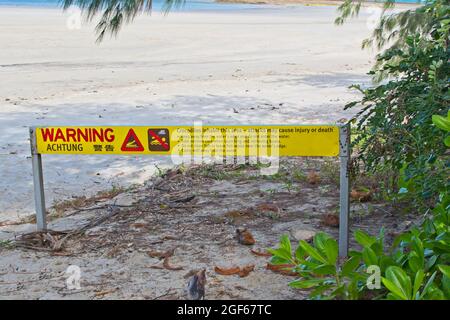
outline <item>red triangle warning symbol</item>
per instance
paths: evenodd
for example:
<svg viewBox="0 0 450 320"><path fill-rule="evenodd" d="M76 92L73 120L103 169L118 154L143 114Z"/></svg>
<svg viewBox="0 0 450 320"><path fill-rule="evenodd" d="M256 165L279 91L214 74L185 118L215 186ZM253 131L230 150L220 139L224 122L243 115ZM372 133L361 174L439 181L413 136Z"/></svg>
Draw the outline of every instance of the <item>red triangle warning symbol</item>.
<svg viewBox="0 0 450 320"><path fill-rule="evenodd" d="M130 152L140 152L144 151L144 148L134 131L133 129L130 129L121 147L122 152L123 151Z"/></svg>

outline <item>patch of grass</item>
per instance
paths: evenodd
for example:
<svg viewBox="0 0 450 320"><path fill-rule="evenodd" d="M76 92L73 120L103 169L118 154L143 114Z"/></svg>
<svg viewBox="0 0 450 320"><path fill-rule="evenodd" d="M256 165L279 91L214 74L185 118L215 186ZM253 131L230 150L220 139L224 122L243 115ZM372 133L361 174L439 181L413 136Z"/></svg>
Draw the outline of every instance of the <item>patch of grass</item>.
<svg viewBox="0 0 450 320"><path fill-rule="evenodd" d="M292 172L293 179L299 182L307 182L307 176L302 169L294 168Z"/></svg>
<svg viewBox="0 0 450 320"><path fill-rule="evenodd" d="M13 242L10 240L0 240L0 248L8 249L12 249L14 246Z"/></svg>
<svg viewBox="0 0 450 320"><path fill-rule="evenodd" d="M326 158L321 164L319 169L319 173L322 179L337 186L339 186L340 180L340 171L339 162L336 161L332 159L328 159Z"/></svg>
<svg viewBox="0 0 450 320"><path fill-rule="evenodd" d="M290 193L292 192L290 191L298 191L298 187L294 185L292 181L286 181L285 183L284 181L282 188L287 190L289 194Z"/></svg>

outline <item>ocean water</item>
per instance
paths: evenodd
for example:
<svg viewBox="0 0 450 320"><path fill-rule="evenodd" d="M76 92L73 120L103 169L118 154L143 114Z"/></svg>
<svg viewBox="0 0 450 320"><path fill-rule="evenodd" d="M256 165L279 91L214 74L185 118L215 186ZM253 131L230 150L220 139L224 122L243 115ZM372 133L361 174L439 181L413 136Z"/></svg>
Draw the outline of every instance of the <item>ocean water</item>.
<svg viewBox="0 0 450 320"><path fill-rule="evenodd" d="M186 0L185 4L179 8L175 8L172 10L186 11L209 10L217 10L256 9L260 8L269 7L269 6L253 4L243 4L221 3L217 3L212 0ZM59 7L59 0L0 0L0 6L25 6L48 7ZM155 11L159 11L163 8L164 0L153 0L153 7ZM417 3L421 0L400 0L396 2L407 3Z"/></svg>
<svg viewBox="0 0 450 320"><path fill-rule="evenodd" d="M269 6L253 4L243 4L221 3L217 3L213 0L186 0L183 6L173 8L172 11L178 11L219 10L253 9L256 9L265 7L269 7ZM37 7L53 7L55 8L60 7L60 0L0 0L0 6L21 6L30 7L28 6ZM153 0L153 10L158 11L162 11L164 4L164 0Z"/></svg>

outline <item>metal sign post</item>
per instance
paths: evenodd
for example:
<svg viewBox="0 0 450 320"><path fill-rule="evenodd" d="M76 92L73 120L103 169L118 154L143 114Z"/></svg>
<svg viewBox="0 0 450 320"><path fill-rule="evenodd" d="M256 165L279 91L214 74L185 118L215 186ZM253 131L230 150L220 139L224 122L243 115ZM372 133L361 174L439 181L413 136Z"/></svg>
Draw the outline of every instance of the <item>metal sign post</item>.
<svg viewBox="0 0 450 320"><path fill-rule="evenodd" d="M33 178L34 188L34 192L36 212L36 218L37 228L39 231L43 231L47 229L46 214L45 199L43 177L42 163L41 154L39 154L37 150L36 135L36 130L33 126L30 130L30 143L31 147L32 167Z"/></svg>
<svg viewBox="0 0 450 320"><path fill-rule="evenodd" d="M179 127L171 126L167 127L121 126L111 127L54 127L30 128L30 138L37 228L39 232L47 230L43 175L41 154L91 154L170 155L173 148L170 132L180 129L185 130L188 126ZM350 149L350 124L344 125L313 125L309 126L271 125L256 126L266 132L268 128L283 130L283 148L278 156L340 156L340 193L339 256L344 257L348 256L350 185L349 177ZM214 128L237 128L241 131L249 130L250 126L230 126L222 127L216 126Z"/></svg>
<svg viewBox="0 0 450 320"><path fill-rule="evenodd" d="M349 195L350 191L349 166L351 153L350 150L350 124L345 125L340 127L339 141L340 147L339 157L340 159L340 204L339 227L339 257L348 257L349 226L349 218L350 206L349 208L350 199Z"/></svg>

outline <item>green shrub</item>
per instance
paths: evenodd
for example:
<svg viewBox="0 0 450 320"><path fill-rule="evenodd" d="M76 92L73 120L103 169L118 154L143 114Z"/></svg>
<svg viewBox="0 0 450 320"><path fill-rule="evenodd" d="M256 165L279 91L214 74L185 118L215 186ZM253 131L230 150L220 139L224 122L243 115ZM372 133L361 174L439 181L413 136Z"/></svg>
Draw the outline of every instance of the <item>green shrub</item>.
<svg viewBox="0 0 450 320"><path fill-rule="evenodd" d="M348 259L339 264L338 259L338 246L336 240L324 233L316 234L311 245L304 241L300 241L293 255L291 248L291 244L287 235L282 236L278 249L268 249L273 254L271 264L290 264L294 266L291 271L298 273L299 278L289 283L291 287L299 289L310 289L310 299L365 299L369 298L384 299L416 300L429 299L450 299L450 237L448 220L450 215L449 205L445 212L446 225L432 222L434 228L430 235L423 227L423 230L416 229L401 235L397 240L391 251L385 252L383 229L378 237L373 237L361 231L355 232L355 239L363 249L351 251ZM371 266L379 267L382 284L378 290L368 287L369 275L368 271Z"/></svg>
<svg viewBox="0 0 450 320"><path fill-rule="evenodd" d="M271 263L293 265L292 270L298 274L299 278L289 283L291 287L302 289L310 289L310 299L354 299L373 298L403 300L450 299L450 194L445 191L440 193L438 202L425 216L422 224L396 237L390 249L386 247L383 228L377 238L359 230L355 231L354 238L362 249L350 251L349 258L341 263L338 260L338 244L332 237L324 233L316 234L311 245L304 241L300 241L293 255L292 250L292 245L287 235L282 236L279 247L275 249L268 249L272 256ZM439 128L447 133L442 144L448 146L450 138L450 110L446 117L434 115L431 121ZM374 290L368 286L369 275L367 271L373 266L379 267L381 279L384 286Z"/></svg>

